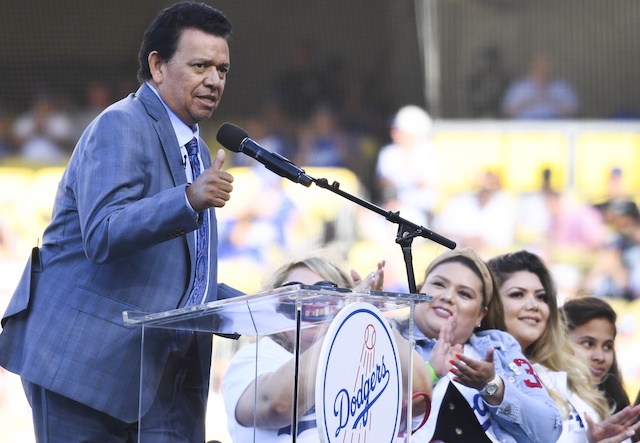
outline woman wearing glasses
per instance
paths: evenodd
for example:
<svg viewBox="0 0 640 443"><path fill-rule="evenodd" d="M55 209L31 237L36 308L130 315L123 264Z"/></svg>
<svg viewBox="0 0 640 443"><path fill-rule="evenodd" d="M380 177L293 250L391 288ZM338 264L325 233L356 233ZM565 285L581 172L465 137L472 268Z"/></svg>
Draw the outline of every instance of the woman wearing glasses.
<svg viewBox="0 0 640 443"><path fill-rule="evenodd" d="M222 381L222 392L228 419L228 429L233 442L257 441L264 443L291 441L291 428L294 368L294 331L262 337L258 342L241 348L232 359ZM292 261L280 267L266 284L264 289L273 289L288 285L302 284L328 288L382 289L384 262L380 262L376 270L363 279L354 271L349 275L330 259L317 255ZM328 322L322 326L306 328L301 331L299 371L298 412L298 442L319 442L314 409L314 389L318 363L318 356L322 346L322 341ZM302 311L303 322L325 320L327 314L320 305L317 310ZM281 304L276 311L293 319L293 312ZM422 368L422 381L430 382L428 373ZM421 384L414 374L414 383L427 390L431 387ZM258 354L256 375L256 352ZM254 408L256 414L254 427Z"/></svg>

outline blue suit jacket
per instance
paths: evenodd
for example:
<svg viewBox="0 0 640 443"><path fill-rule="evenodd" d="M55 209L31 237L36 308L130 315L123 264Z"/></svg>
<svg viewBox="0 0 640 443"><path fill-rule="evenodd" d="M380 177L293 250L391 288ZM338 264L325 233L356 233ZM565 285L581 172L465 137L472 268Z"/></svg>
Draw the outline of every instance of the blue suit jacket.
<svg viewBox="0 0 640 443"><path fill-rule="evenodd" d="M141 330L123 326L122 312L126 310L157 312L174 309L184 303L194 278L195 247L192 232L199 226L185 202L186 177L177 140L168 116L161 102L148 86L143 85L137 92L112 105L87 127L76 147L57 190L51 222L43 236L43 245L30 259L2 320L4 329L0 335L0 365L32 382L125 421L134 422L138 415ZM146 355L152 355L155 361L145 362L143 412L153 399L173 338L173 334L159 333L145 341ZM211 282L206 302L240 293L228 287L217 284L217 237L215 212L210 210L210 231L212 258L210 265ZM211 336L200 337L203 360L203 388L207 388L211 353ZM212 164L208 148L199 140L205 168Z"/></svg>

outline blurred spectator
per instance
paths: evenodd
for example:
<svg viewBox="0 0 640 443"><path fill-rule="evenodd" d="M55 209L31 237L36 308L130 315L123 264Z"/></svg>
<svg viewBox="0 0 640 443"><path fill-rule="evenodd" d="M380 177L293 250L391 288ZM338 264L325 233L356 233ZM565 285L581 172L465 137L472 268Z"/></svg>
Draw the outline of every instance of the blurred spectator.
<svg viewBox="0 0 640 443"><path fill-rule="evenodd" d="M270 127L269 122L264 113L258 112L249 115L246 121L246 130L250 137L264 148L272 152L277 153L283 156L288 157L287 143L284 137L276 132ZM261 171L265 170L264 166L254 159L247 155L241 154L232 155L231 162L234 166L245 166L256 167L256 171ZM274 174L269 172L269 176L278 177Z"/></svg>
<svg viewBox="0 0 640 443"><path fill-rule="evenodd" d="M435 219L435 225L440 234L444 235L457 242L457 247L470 247L483 255L496 253L512 246L515 239L515 202L511 195L502 189L501 179L497 172L487 170L480 175L478 190L471 192L458 194L449 200Z"/></svg>
<svg viewBox="0 0 640 443"><path fill-rule="evenodd" d="M221 259L234 259L243 258L248 259L262 266L269 264L274 255L275 251L287 251L289 246L288 242L294 235L294 223L300 213L293 203L276 183L271 181L263 186L261 198L254 200L255 205L246 206L244 211L231 219L221 219L221 223L219 235L219 255Z"/></svg>
<svg viewBox="0 0 640 443"><path fill-rule="evenodd" d="M19 154L24 160L55 165L61 165L66 163L74 142L74 124L68 113L59 107L54 95L47 92L41 92L35 98L30 110L25 114L18 117L14 124L13 130L18 144Z"/></svg>
<svg viewBox="0 0 640 443"><path fill-rule="evenodd" d="M607 182L606 195L602 197L601 201L594 204L594 207L602 213L603 217L607 215L607 209L610 203L625 198L629 198L629 194L626 188L624 181L623 170L619 167L614 167L610 172Z"/></svg>
<svg viewBox="0 0 640 443"><path fill-rule="evenodd" d="M640 298L640 213L634 201L622 199L613 201L608 205L606 217L614 232L614 237L610 243L599 252L595 263L585 277L583 284L583 290L596 296L625 298L631 300Z"/></svg>
<svg viewBox="0 0 640 443"><path fill-rule="evenodd" d="M341 109L341 119L346 130L364 136L371 136L377 139L386 138L388 134L387 123L383 106L374 99L372 99L373 94L372 88L367 86L367 82L363 79L350 77L349 79L345 79L348 83L345 89L345 94Z"/></svg>
<svg viewBox="0 0 640 443"><path fill-rule="evenodd" d="M244 259L261 266L268 264L273 256L274 249L287 250L295 229L292 225L300 212L283 189L282 178L265 168L263 164L246 155L239 153L231 156L230 160L235 167L250 167L256 183L255 192L260 192L260 197L237 201L232 211L218 216L219 228L219 255L221 259L233 260ZM247 118L245 127L249 136L261 146L270 151L286 156L287 144L284 138L271 129L266 113L258 111Z"/></svg>
<svg viewBox="0 0 640 443"><path fill-rule="evenodd" d="M622 106L613 112L608 118L612 120L619 120L623 121L627 120L631 121L632 120L636 120L640 119L640 112L639 112L631 106Z"/></svg>
<svg viewBox="0 0 640 443"><path fill-rule="evenodd" d="M321 64L319 59L317 45L311 40L301 40L294 45L291 55L291 65L284 70L275 80L274 90L275 98L290 119L294 121L305 121L322 100L326 99L328 92L328 88L324 70L320 69Z"/></svg>
<svg viewBox="0 0 640 443"><path fill-rule="evenodd" d="M296 163L300 165L322 167L343 167L353 170L352 166L359 161L354 151L351 137L342 129L338 116L333 108L327 105L321 105L314 109L307 124L298 127L298 140L299 146L298 151L295 155Z"/></svg>
<svg viewBox="0 0 640 443"><path fill-rule="evenodd" d="M566 82L555 77L550 59L546 55L538 54L532 58L527 76L513 83L507 90L503 103L503 111L506 117L518 119L557 119L574 117L578 110L578 98L572 87Z"/></svg>
<svg viewBox="0 0 640 443"><path fill-rule="evenodd" d="M369 192L372 199L377 200L376 177L375 169L381 143L388 137L387 120L380 104L376 103L372 93L366 85L366 80L352 78L348 83L344 100L340 115L343 128L353 138L359 160L355 166L355 172L364 186Z"/></svg>
<svg viewBox="0 0 640 443"><path fill-rule="evenodd" d="M637 430L633 438L633 441L636 442L640 441L640 430ZM639 390L635 400L634 403L634 405L640 405L640 390Z"/></svg>
<svg viewBox="0 0 640 443"><path fill-rule="evenodd" d="M76 126L77 138L79 138L83 131L94 118L98 115L108 106L114 101L112 95L110 87L104 80L96 79L90 81L85 90L85 102L82 108L76 115L76 119L75 126Z"/></svg>
<svg viewBox="0 0 640 443"><path fill-rule="evenodd" d="M434 209L438 196L436 188L437 161L435 149L432 142L432 121L429 115L420 107L413 105L408 105L400 109L395 116L391 124L390 131L391 143L383 147L378 156L376 170L377 184L382 205L387 209L394 211L400 211L401 216L419 225L427 225L431 223Z"/></svg>
<svg viewBox="0 0 640 443"><path fill-rule="evenodd" d="M601 214L593 207L580 201L572 193L561 193L548 188L539 192L521 196L518 208L516 227L517 241L528 248L535 249L547 262L556 282L559 297L563 299L575 293L585 268L592 264L597 254L605 244L607 230Z"/></svg>
<svg viewBox="0 0 640 443"><path fill-rule="evenodd" d="M243 259L260 266L268 265L277 253L292 250L291 242L298 238L298 234L304 221L300 210L282 189L282 179L264 168L259 162L255 169L260 197L247 200L244 204L234 207L232 217L223 216L219 218L219 239L218 244L219 256L221 260L234 260Z"/></svg>
<svg viewBox="0 0 640 443"><path fill-rule="evenodd" d="M285 144L283 155L288 158L292 159L297 146L296 137L296 126L289 118L277 101L273 97L269 96L262 103L257 114L248 118L251 120L259 117L265 124L270 135L278 137Z"/></svg>
<svg viewBox="0 0 640 443"><path fill-rule="evenodd" d="M579 201L570 194L558 192L552 189L549 183L550 171L546 169L542 189L537 192L521 195L518 207L516 226L518 240L524 243L541 246L547 252L554 249L569 249L584 252L594 252L598 250L604 245L606 229L602 216L595 208Z"/></svg>
<svg viewBox="0 0 640 443"><path fill-rule="evenodd" d="M471 116L475 118L497 118L501 116L501 101L509 82L508 77L503 67L501 54L499 49L494 46L484 47L477 55L474 68L469 80L469 93Z"/></svg>
<svg viewBox="0 0 640 443"><path fill-rule="evenodd" d="M6 157L12 156L16 154L15 146L13 142L12 132L11 128L12 124L11 118L8 112L0 105L0 160Z"/></svg>
<svg viewBox="0 0 640 443"><path fill-rule="evenodd" d="M605 239L605 228L602 218L598 212L591 207L582 203L568 194L561 194L557 192L549 192L546 197L546 205L550 218L547 232L546 241L552 246L584 249L585 251L592 252L602 247Z"/></svg>

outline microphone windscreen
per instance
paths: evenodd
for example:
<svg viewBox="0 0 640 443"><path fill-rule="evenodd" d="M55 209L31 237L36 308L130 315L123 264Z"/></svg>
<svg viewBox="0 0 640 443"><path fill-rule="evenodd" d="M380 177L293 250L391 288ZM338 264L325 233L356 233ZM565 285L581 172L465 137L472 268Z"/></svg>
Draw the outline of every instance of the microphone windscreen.
<svg viewBox="0 0 640 443"><path fill-rule="evenodd" d="M217 133L216 138L219 143L226 148L234 152L241 152L241 148L242 142L249 136L244 130L237 126L227 122L227 123L222 124Z"/></svg>

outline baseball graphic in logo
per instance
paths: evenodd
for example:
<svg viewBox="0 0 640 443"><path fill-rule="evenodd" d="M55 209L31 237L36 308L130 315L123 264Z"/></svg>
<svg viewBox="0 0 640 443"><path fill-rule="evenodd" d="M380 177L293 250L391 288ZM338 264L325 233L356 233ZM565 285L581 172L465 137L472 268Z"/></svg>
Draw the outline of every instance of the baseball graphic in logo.
<svg viewBox="0 0 640 443"><path fill-rule="evenodd" d="M318 430L324 443L341 442L391 443L395 441L400 423L402 398L402 386L400 362L395 340L388 322L375 306L361 301L348 305L340 311L332 322L325 337L320 356L316 387L316 407Z"/></svg>

